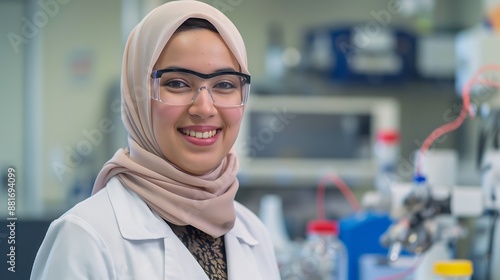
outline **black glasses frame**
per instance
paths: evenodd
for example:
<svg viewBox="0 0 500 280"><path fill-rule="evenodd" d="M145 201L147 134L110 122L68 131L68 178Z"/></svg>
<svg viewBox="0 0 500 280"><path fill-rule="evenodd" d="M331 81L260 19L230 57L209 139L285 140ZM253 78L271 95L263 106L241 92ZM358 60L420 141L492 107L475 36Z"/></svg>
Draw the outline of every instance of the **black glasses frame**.
<svg viewBox="0 0 500 280"><path fill-rule="evenodd" d="M219 76L224 75L234 75L242 77L250 84L251 79L250 75L239 72L233 71L222 71L209 74L205 74L195 71L183 68L167 68L163 69L155 70L151 73L151 78L156 79L156 78L160 78L164 73L173 72L180 72L194 75L200 78L204 79L208 79Z"/></svg>

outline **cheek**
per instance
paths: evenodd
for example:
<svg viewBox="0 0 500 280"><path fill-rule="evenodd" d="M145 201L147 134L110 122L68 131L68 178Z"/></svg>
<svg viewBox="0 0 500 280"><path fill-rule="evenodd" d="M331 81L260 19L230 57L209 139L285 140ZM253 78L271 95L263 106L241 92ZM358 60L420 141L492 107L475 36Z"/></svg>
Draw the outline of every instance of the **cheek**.
<svg viewBox="0 0 500 280"><path fill-rule="evenodd" d="M169 127L173 128L175 124L178 120L182 114L182 108L178 107L173 107L163 104L159 104L157 103L152 105L152 117L153 129L155 130L155 134L158 136L168 131Z"/></svg>
<svg viewBox="0 0 500 280"><path fill-rule="evenodd" d="M168 106L164 104L159 104L153 112L156 116L158 120L172 120L176 118L180 113L180 108L178 107L174 107Z"/></svg>
<svg viewBox="0 0 500 280"><path fill-rule="evenodd" d="M227 109L227 111L224 111L224 116L227 126L235 129L239 129L242 120L243 114L243 109L241 108L236 108L232 109Z"/></svg>

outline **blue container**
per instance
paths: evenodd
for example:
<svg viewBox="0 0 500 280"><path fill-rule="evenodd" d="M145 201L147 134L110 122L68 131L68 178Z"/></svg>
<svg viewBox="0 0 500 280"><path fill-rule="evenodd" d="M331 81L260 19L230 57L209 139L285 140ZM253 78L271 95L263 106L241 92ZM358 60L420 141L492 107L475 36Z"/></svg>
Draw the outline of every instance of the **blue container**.
<svg viewBox="0 0 500 280"><path fill-rule="evenodd" d="M348 280L360 280L360 257L366 254L382 254L387 255L389 249L382 246L379 240L383 233L388 229L392 222L388 214L373 212L360 212L344 218L339 221L340 231L339 238L344 244L347 250L348 256Z"/></svg>

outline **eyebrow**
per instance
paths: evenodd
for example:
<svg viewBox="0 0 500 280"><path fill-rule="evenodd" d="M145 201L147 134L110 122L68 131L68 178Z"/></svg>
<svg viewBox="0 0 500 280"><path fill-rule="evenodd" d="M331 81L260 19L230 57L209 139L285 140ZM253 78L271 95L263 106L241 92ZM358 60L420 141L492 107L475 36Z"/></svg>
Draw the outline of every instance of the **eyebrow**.
<svg viewBox="0 0 500 280"><path fill-rule="evenodd" d="M224 68L215 70L214 72L225 72L232 71L237 72L237 70L233 68L229 67L228 68Z"/></svg>
<svg viewBox="0 0 500 280"><path fill-rule="evenodd" d="M238 71L231 67L226 67L228 68L223 68L217 69L214 71L210 73L204 73L207 74L223 72L236 72ZM170 66L170 67L158 69L159 70L174 69L178 69L191 71L200 73L201 74L205 74L194 70L182 67L172 66Z"/></svg>

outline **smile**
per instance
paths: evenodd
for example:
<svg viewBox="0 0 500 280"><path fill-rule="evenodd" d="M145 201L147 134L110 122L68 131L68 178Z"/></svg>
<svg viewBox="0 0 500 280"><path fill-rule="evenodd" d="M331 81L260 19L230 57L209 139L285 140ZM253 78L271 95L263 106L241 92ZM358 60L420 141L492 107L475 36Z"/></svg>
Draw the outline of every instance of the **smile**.
<svg viewBox="0 0 500 280"><path fill-rule="evenodd" d="M182 129L181 132L185 135L201 139L205 139L210 138L216 135L217 134L217 130L214 130L202 132L184 129Z"/></svg>

